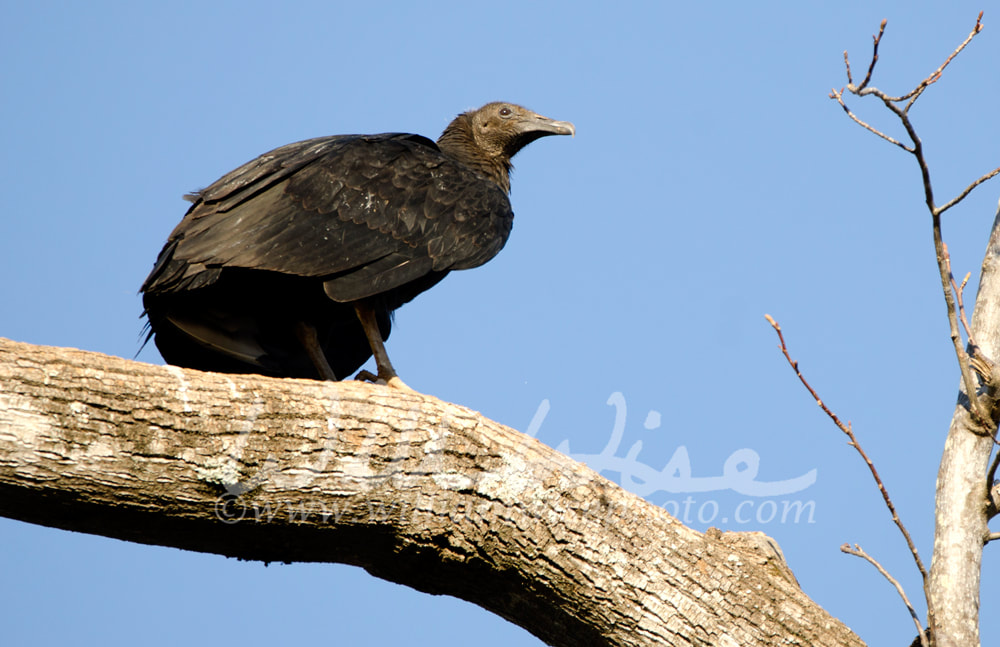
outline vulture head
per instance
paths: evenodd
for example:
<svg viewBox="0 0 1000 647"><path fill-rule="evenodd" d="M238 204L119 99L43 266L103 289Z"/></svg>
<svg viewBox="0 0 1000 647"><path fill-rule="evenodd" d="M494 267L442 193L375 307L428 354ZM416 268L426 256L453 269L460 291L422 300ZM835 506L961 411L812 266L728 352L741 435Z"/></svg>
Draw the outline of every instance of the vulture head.
<svg viewBox="0 0 1000 647"><path fill-rule="evenodd" d="M475 169L496 182L506 192L510 191L509 174L512 167L511 158L525 146L542 137L552 135L575 135L575 127L571 122L553 120L515 104L504 102L492 102L478 109L460 114L448 126L437 142L443 152Z"/></svg>

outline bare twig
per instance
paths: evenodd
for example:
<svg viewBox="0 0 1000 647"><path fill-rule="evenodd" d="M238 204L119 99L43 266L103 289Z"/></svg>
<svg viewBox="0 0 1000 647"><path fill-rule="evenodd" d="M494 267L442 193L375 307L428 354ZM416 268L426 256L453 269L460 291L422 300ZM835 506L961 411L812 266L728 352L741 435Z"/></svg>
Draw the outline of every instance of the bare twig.
<svg viewBox="0 0 1000 647"><path fill-rule="evenodd" d="M951 62L971 41L982 29L982 22L983 13L981 10L977 18L976 25L967 37L947 58L937 69L926 78L910 93L899 98L900 101L910 99L903 111L908 112L916 100L928 86L940 79L944 70Z"/></svg>
<svg viewBox="0 0 1000 647"><path fill-rule="evenodd" d="M780 325L767 313L765 317L775 330L779 338L781 351L803 385L825 413L849 439L849 445L855 449L866 463L891 514L893 522L897 525L907 544L926 587L927 573L916 547L909 533L899 517L888 493L874 465L859 443L853 432L850 422L846 424L841 421L838 416L829 409L799 370L798 362L792 359L789 352Z"/></svg>
<svg viewBox="0 0 1000 647"><path fill-rule="evenodd" d="M880 25L879 31L877 35L873 35L873 55L865 78L858 89L859 91L865 88L870 81L876 63L878 59L878 48L886 26L887 24L887 19L883 19ZM846 59L846 49L845 51L845 61Z"/></svg>
<svg viewBox="0 0 1000 647"><path fill-rule="evenodd" d="M842 552L863 558L874 566L896 589L908 610L917 628L922 647L929 647L924 634L924 629L918 616L899 582L889 574L885 568L876 560L865 552L858 544L855 544L853 549L846 543L841 546Z"/></svg>
<svg viewBox="0 0 1000 647"><path fill-rule="evenodd" d="M967 272L959 286L955 287L955 291L960 318L964 329L965 329L969 344L975 346L974 338L972 334L970 326L966 316L963 299L964 290L971 276L971 272ZM954 286L954 278L952 275L952 282Z"/></svg>
<svg viewBox="0 0 1000 647"><path fill-rule="evenodd" d="M996 451L990 465L986 482L988 487L990 487L990 495L989 499L993 506L993 514L1000 514L1000 505L997 505L997 502L1000 497L1000 485L996 481L996 476L997 470L1000 465L1000 451Z"/></svg>
<svg viewBox="0 0 1000 647"><path fill-rule="evenodd" d="M1000 174L1000 166L985 174L973 182L954 198L938 208L939 213L942 213L956 204L966 197L971 191L984 182Z"/></svg>
<svg viewBox="0 0 1000 647"><path fill-rule="evenodd" d="M843 90L839 91L832 89L829 97L837 100L848 116L859 125L876 135L895 145L900 147L908 152L912 153L913 149L892 137L880 131L859 118L851 111L842 98Z"/></svg>
<svg viewBox="0 0 1000 647"><path fill-rule="evenodd" d="M848 88L851 92L860 96L871 93L888 102L897 103L908 101L902 112L908 112L917 98L921 95L926 88L935 83L940 79L944 70L952 61L971 41L983 29L982 22L983 12L980 12L977 18L976 25L967 37L946 59L938 68L927 76L912 90L904 95L896 96L890 96L873 87L868 87L871 75L878 58L878 47L888 21L883 20L880 26L879 34L873 37L875 43L872 60L869 67L868 75L859 87L852 85L847 51L844 52L845 65L847 69L849 83Z"/></svg>
<svg viewBox="0 0 1000 647"><path fill-rule="evenodd" d="M956 281L953 274L950 262L950 254L948 250L947 244L943 244L944 262L945 268L949 276L951 285L955 296L960 321L968 339L968 343L971 348L976 346L966 314L963 297L964 293L964 289L972 273L967 273L960 285Z"/></svg>

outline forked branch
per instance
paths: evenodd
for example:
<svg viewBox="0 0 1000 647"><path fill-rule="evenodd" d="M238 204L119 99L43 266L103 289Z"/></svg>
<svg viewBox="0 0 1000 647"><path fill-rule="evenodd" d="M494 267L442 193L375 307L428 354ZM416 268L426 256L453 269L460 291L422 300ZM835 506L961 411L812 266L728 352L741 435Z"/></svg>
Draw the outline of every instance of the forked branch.
<svg viewBox="0 0 1000 647"><path fill-rule="evenodd" d="M977 384L959 327L959 318L955 295L955 288L941 231L941 215L966 197L978 186L1000 173L1000 166L982 175L953 198L940 206L935 203L929 166L923 151L922 144L909 117L909 110L926 89L940 79L944 70L982 29L982 12L980 12L973 29L965 39L944 61L939 67L926 77L912 90L900 96L891 96L870 84L878 56L878 49L887 23L883 19L878 34L874 36L874 48L867 75L860 85L853 84L848 54L845 50L844 57L848 80L846 91L858 96L875 95L899 119L911 143L906 144L875 128L858 117L847 105L843 97L845 90L832 90L829 97L837 101L851 119L872 133L914 155L920 169L927 208L932 216L934 241L942 289L945 299L952 343L960 368L964 389L969 401L969 409L977 423L984 429L992 430L992 424L986 407L977 396Z"/></svg>

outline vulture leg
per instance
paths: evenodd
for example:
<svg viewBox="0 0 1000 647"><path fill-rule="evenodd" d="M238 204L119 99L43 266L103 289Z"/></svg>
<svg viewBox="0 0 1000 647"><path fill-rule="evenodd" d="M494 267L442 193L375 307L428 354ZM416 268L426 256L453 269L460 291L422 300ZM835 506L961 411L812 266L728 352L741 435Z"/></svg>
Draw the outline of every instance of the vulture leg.
<svg viewBox="0 0 1000 647"><path fill-rule="evenodd" d="M376 318L373 310L368 304L361 302L355 302L354 307L368 340L377 364L378 374L377 378L379 382L403 391L416 392L398 377L387 355ZM371 374L363 370L359 375L359 379L367 379Z"/></svg>
<svg viewBox="0 0 1000 647"><path fill-rule="evenodd" d="M295 327L295 333L316 369L321 379L331 381L339 380L330 366L326 357L319 343L315 327L305 322L298 322Z"/></svg>

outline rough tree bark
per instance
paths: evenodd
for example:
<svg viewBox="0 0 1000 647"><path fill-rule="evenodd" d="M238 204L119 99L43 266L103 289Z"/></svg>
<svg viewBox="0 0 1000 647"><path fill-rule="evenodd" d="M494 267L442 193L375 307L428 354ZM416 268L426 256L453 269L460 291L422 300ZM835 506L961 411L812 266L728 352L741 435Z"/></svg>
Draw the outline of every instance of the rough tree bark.
<svg viewBox="0 0 1000 647"><path fill-rule="evenodd" d="M340 562L362 566L374 575L430 593L456 595L503 616L552 645L798 645L861 646L862 640L803 594L775 545L760 533L695 532L665 512L531 438L464 408L435 399L356 382L331 383L222 375L144 364L94 353L0 341L0 514L24 521L134 541L255 560Z"/></svg>

